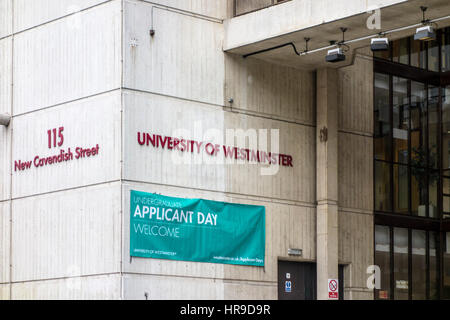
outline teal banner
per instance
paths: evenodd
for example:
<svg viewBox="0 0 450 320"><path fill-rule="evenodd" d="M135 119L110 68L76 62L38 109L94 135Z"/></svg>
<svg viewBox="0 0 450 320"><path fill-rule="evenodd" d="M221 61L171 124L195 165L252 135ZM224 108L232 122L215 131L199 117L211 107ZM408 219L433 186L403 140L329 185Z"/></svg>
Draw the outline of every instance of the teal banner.
<svg viewBox="0 0 450 320"><path fill-rule="evenodd" d="M264 266L265 246L265 207L197 199L175 198L131 190L130 197L130 256L138 257L230 264L241 265Z"/></svg>

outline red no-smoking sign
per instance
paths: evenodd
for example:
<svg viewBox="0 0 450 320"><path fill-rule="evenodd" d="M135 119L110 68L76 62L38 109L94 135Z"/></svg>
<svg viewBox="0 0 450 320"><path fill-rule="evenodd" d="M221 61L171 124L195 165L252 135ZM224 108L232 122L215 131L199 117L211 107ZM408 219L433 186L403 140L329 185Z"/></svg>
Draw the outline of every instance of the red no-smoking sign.
<svg viewBox="0 0 450 320"><path fill-rule="evenodd" d="M337 300L339 297L338 280L336 279L328 279L328 289L329 299Z"/></svg>

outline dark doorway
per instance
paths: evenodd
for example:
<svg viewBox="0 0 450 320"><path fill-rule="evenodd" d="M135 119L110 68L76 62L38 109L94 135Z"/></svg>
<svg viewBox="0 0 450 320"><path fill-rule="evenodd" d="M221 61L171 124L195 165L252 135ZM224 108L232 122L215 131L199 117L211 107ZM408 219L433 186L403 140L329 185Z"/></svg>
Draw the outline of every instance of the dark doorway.
<svg viewBox="0 0 450 320"><path fill-rule="evenodd" d="M317 300L317 280L316 263L304 262L278 261L278 300ZM343 266L339 265L339 299L343 300Z"/></svg>
<svg viewBox="0 0 450 320"><path fill-rule="evenodd" d="M286 261L278 261L278 300L314 300L317 298L316 291L316 267L315 263L306 263Z"/></svg>

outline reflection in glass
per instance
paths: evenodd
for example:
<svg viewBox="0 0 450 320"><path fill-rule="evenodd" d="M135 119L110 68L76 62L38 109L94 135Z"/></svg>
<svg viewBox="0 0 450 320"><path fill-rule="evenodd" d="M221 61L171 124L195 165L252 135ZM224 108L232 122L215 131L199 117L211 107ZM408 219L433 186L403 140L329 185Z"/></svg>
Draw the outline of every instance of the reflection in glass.
<svg viewBox="0 0 450 320"><path fill-rule="evenodd" d="M383 226L375 226L375 265L380 267L381 275L381 286L379 290L375 290L375 298L385 300L390 298L390 244L389 227Z"/></svg>
<svg viewBox="0 0 450 320"><path fill-rule="evenodd" d="M390 60L390 50L385 50L381 51L377 51L373 52L374 57L381 59L388 60Z"/></svg>
<svg viewBox="0 0 450 320"><path fill-rule="evenodd" d="M428 135L428 149L429 147L428 163L429 167L437 169L438 167L438 158L437 154L438 150L439 118L439 114L438 116L439 108L439 87L430 86L428 90L428 124L429 128Z"/></svg>
<svg viewBox="0 0 450 320"><path fill-rule="evenodd" d="M411 209L413 215L426 216L427 191L426 174L427 176L426 163L426 146L427 118L426 89L424 84L419 82L411 81L411 166Z"/></svg>
<svg viewBox="0 0 450 320"><path fill-rule="evenodd" d="M429 41L428 44L428 69L431 71L438 72L439 70L439 43L436 41Z"/></svg>
<svg viewBox="0 0 450 320"><path fill-rule="evenodd" d="M450 87L447 87L441 91L443 92L442 96L442 128L443 132L442 133L442 169L450 169Z"/></svg>
<svg viewBox="0 0 450 320"><path fill-rule="evenodd" d="M408 141L409 115L409 106L408 91L407 87L408 81L405 79L397 77L393 77L393 138L394 148L393 161L408 164Z"/></svg>
<svg viewBox="0 0 450 320"><path fill-rule="evenodd" d="M408 167L405 165L398 165L394 164L393 169L394 191L394 212L399 213L408 214L408 204L409 200L408 183Z"/></svg>
<svg viewBox="0 0 450 320"><path fill-rule="evenodd" d="M449 212L450 214L450 178L443 177L442 180L442 188L443 195L442 204L442 208L444 217L445 219ZM450 173L450 172L447 172L448 176ZM444 175L446 174L444 171Z"/></svg>
<svg viewBox="0 0 450 320"><path fill-rule="evenodd" d="M443 274L444 280L443 278L444 288L444 299L450 299L450 232L447 232L445 238L444 245L443 243L444 249L444 253L443 257L444 261L444 270Z"/></svg>
<svg viewBox="0 0 450 320"><path fill-rule="evenodd" d="M442 194L443 192L442 202L443 218L450 218L450 177L450 156L450 87L442 88L442 149L441 154L443 174L442 183Z"/></svg>
<svg viewBox="0 0 450 320"><path fill-rule="evenodd" d="M427 274L426 263L426 231L416 230L412 230L412 300L422 300L426 299L426 278Z"/></svg>
<svg viewBox="0 0 450 320"><path fill-rule="evenodd" d="M411 107L410 105L411 113L411 131L412 148L419 148L423 147L425 141L424 137L426 133L426 126L423 125L427 123L421 119L426 118L427 114L426 98L426 92L425 85L422 83L411 81Z"/></svg>
<svg viewBox="0 0 450 320"><path fill-rule="evenodd" d="M391 191L390 166L388 163L377 161L375 161L375 210L380 211L391 211L391 203L390 199Z"/></svg>
<svg viewBox="0 0 450 320"><path fill-rule="evenodd" d="M409 53L408 44L409 40L408 38L404 38L393 42L393 61L396 62L404 64L409 64Z"/></svg>
<svg viewBox="0 0 450 320"><path fill-rule="evenodd" d="M394 228L394 300L407 300L408 298L409 281L408 272L408 229L400 228Z"/></svg>
<svg viewBox="0 0 450 320"><path fill-rule="evenodd" d="M384 160L390 160L390 116L389 93L389 76L387 75L376 73L375 76L375 83L374 94L375 98L374 111L374 140L375 148L374 155L375 159Z"/></svg>
<svg viewBox="0 0 450 320"><path fill-rule="evenodd" d="M450 28L446 28L442 34L442 43L441 48L442 62L442 66L441 71L444 72L450 71Z"/></svg>
<svg viewBox="0 0 450 320"><path fill-rule="evenodd" d="M438 210L438 190L440 173L436 170L430 170L429 173L428 179L429 183L428 194L429 209L428 216L432 218L437 218L439 217Z"/></svg>
<svg viewBox="0 0 450 320"><path fill-rule="evenodd" d="M425 168L411 167L411 196L412 214L416 216L426 217L427 190L426 179L426 174L427 170Z"/></svg>
<svg viewBox="0 0 450 320"><path fill-rule="evenodd" d="M425 69L426 67L426 43L422 41L414 41L412 36L411 39L411 65L415 67Z"/></svg>
<svg viewBox="0 0 450 320"><path fill-rule="evenodd" d="M439 233L435 232L429 232L429 252L430 270L429 268L430 276L430 299L434 300L439 298L439 287L438 283L439 269L437 250L437 243L439 243Z"/></svg>

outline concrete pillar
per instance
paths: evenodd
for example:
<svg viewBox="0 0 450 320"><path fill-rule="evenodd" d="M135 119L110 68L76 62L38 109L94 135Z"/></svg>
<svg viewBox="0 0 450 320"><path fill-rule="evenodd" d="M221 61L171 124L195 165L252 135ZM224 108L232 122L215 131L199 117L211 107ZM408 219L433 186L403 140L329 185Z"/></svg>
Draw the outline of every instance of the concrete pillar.
<svg viewBox="0 0 450 320"><path fill-rule="evenodd" d="M317 298L320 300L328 299L328 279L338 279L338 160L338 78L336 69L325 68L317 71L317 118L316 160L317 228Z"/></svg>

